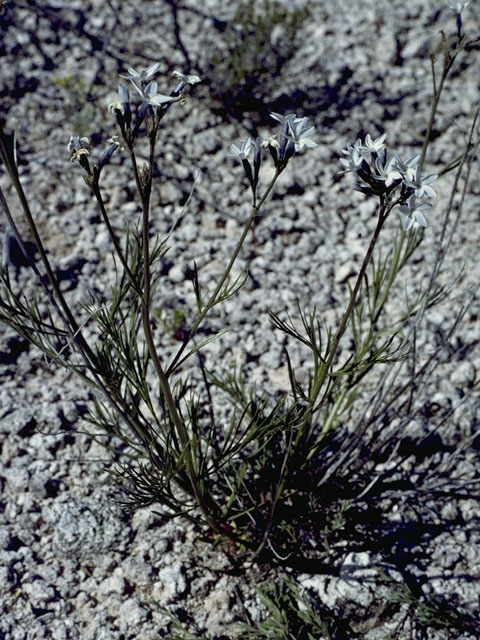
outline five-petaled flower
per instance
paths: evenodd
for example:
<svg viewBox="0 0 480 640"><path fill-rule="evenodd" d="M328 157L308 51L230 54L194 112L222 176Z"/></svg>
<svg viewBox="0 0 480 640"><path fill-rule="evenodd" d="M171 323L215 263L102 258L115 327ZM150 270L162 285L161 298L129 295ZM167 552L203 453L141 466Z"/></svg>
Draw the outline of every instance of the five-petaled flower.
<svg viewBox="0 0 480 640"><path fill-rule="evenodd" d="M375 164L377 171L376 177L383 181L386 187L391 186L395 182L399 180L401 181L403 176L398 169L395 156L388 157L387 152L385 152L376 159Z"/></svg>
<svg viewBox="0 0 480 640"><path fill-rule="evenodd" d="M342 150L343 154L347 155L347 158L340 158L340 163L346 168L339 173L355 172L359 169L363 161L363 158L359 150L358 144L353 145L348 145L347 148Z"/></svg>
<svg viewBox="0 0 480 640"><path fill-rule="evenodd" d="M395 151L393 154L396 160L395 165L402 175L405 181L414 181L416 177L417 167L420 159L420 155L413 155L405 162L402 161Z"/></svg>
<svg viewBox="0 0 480 640"><path fill-rule="evenodd" d="M374 141L368 133L363 141L358 138L353 145L349 145L341 152L348 157L339 159L344 168L340 173L354 172L358 180L355 189L369 195L374 195L382 198L384 205L391 205L388 211L400 203L400 212L403 217L402 227L406 231L416 225L426 227L427 223L423 212L433 207L430 203L417 203L420 198L437 196L430 184L439 176L432 174L422 177L421 172L420 155L413 155L404 163L396 153L391 154L387 149L384 143L386 136L385 132Z"/></svg>
<svg viewBox="0 0 480 640"><path fill-rule="evenodd" d="M196 84L200 82L201 82L201 78L199 76L191 74L185 74L181 72L177 71L173 71L172 76L180 80L181 80L187 84Z"/></svg>
<svg viewBox="0 0 480 640"><path fill-rule="evenodd" d="M366 154L374 153L378 153L384 149L386 145L385 146L384 142L386 138L386 132L374 140L373 140L369 133L366 136L363 144L359 145L359 150Z"/></svg>
<svg viewBox="0 0 480 640"><path fill-rule="evenodd" d="M416 223L423 227L427 226L426 220L422 212L429 209L433 206L429 203L417 204L415 194L412 194L405 205L400 206L400 211L403 218L403 229L407 231Z"/></svg>
<svg viewBox="0 0 480 640"><path fill-rule="evenodd" d="M269 115L274 119L277 120L283 126L281 127L287 128L290 122L291 122L298 118L296 118L296 114L291 114L283 115L273 112Z"/></svg>
<svg viewBox="0 0 480 640"><path fill-rule="evenodd" d="M308 117L291 119L288 122L288 126L290 135L286 136L294 143L296 153L305 147L310 148L318 147L317 143L310 139L310 138L314 131L314 126L308 126Z"/></svg>
<svg viewBox="0 0 480 640"><path fill-rule="evenodd" d="M182 93L185 86L189 85L193 85L201 82L201 78L199 76L191 74L185 74L178 71L173 71L172 76L178 80L177 84L174 89L172 95L177 96Z"/></svg>
<svg viewBox="0 0 480 640"><path fill-rule="evenodd" d="M439 176L436 174L431 174L424 177L421 176L421 166L417 165L414 179L410 178L405 178L404 181L405 185L413 189L416 197L421 198L425 195L429 197L435 197L436 193L434 189L429 185Z"/></svg>
<svg viewBox="0 0 480 640"><path fill-rule="evenodd" d="M467 1L458 1L453 3L453 2L449 3L449 7L455 14L460 15L464 8L465 8L470 4L470 0L465 0Z"/></svg>
<svg viewBox="0 0 480 640"><path fill-rule="evenodd" d="M142 100L142 104L141 109L146 107L150 105L153 106L160 106L164 104L172 102L175 98L161 94L157 93L157 81L152 81L144 88L139 87L134 83L132 83L134 87L139 94Z"/></svg>

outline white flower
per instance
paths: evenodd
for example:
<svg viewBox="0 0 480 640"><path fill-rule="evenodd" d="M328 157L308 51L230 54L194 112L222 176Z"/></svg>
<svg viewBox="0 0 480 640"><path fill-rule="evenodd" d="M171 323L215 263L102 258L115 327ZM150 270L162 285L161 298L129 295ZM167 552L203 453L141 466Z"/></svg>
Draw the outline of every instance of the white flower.
<svg viewBox="0 0 480 640"><path fill-rule="evenodd" d="M124 75L120 74L120 77L125 78L130 80L134 83L137 82L144 83L148 83L151 78L157 73L160 67L160 63L156 63L145 69L143 69L138 72L132 67L127 67L128 75Z"/></svg>
<svg viewBox="0 0 480 640"><path fill-rule="evenodd" d="M296 120L296 114L288 114L284 116L280 114L273 112L270 115L271 117L281 123L282 127L288 127L288 126L290 122Z"/></svg>
<svg viewBox="0 0 480 640"><path fill-rule="evenodd" d="M288 122L288 127L291 135L287 136L294 144L296 153L304 148L304 147L311 148L318 146L310 137L314 131L314 126L308 126L308 117L291 119Z"/></svg>
<svg viewBox="0 0 480 640"><path fill-rule="evenodd" d="M353 145L348 145L346 149L342 150L342 154L343 153L349 157L347 159L343 158L340 159L340 162L346 169L340 173L355 172L362 165L363 159L359 151L358 145L356 143Z"/></svg>
<svg viewBox="0 0 480 640"><path fill-rule="evenodd" d="M142 107L149 105L155 106L159 106L168 102L172 102L176 98L170 96L166 96L162 94L157 94L157 82L153 81L148 84L145 88L141 88L133 82L133 86L142 98Z"/></svg>
<svg viewBox="0 0 480 640"><path fill-rule="evenodd" d="M403 176L402 175L397 168L396 163L396 158L393 156L387 159L387 155L385 151L384 157L380 156L376 159L375 163L378 174L374 176L385 182L385 186L387 187L391 186L393 182L397 180L401 180Z"/></svg>
<svg viewBox="0 0 480 640"><path fill-rule="evenodd" d="M470 4L470 0L466 0L468 1L458 1L454 3L452 2L449 3L449 8L456 14L460 15L464 8L465 8Z"/></svg>
<svg viewBox="0 0 480 640"><path fill-rule="evenodd" d="M234 144L229 145L233 153L227 154L228 158L229 157L237 158L243 161L247 159L250 152L254 145L254 144L251 138L243 139L241 148Z"/></svg>
<svg viewBox="0 0 480 640"><path fill-rule="evenodd" d="M420 173L421 169L420 164L416 168L415 180L404 178L404 184L408 187L415 189L415 195L418 199L425 195L429 197L435 197L436 193L434 189L429 185L439 176L436 174L431 174L426 176L422 178Z"/></svg>
<svg viewBox="0 0 480 640"><path fill-rule="evenodd" d="M416 177L416 173L420 155L416 155L412 156L404 163L395 152L393 154L396 161L396 165L397 169L401 172L403 176L406 181L414 181Z"/></svg>
<svg viewBox="0 0 480 640"><path fill-rule="evenodd" d="M178 82L173 92L174 95L178 95L182 92L186 85L193 85L201 82L201 78L196 75L192 75L184 74L178 71L174 71L172 74L174 78L177 78Z"/></svg>
<svg viewBox="0 0 480 640"><path fill-rule="evenodd" d="M359 148L362 152L364 152L368 154L373 152L377 153L385 148L384 140L386 139L386 132L382 135L373 141L369 133L366 136L363 145L360 145Z"/></svg>
<svg viewBox="0 0 480 640"><path fill-rule="evenodd" d="M404 230L407 231L416 223L423 227L427 226L426 220L422 212L432 207L431 203L424 203L417 205L416 202L416 197L414 193L409 199L407 204L400 206L400 211L404 220L402 224Z"/></svg>

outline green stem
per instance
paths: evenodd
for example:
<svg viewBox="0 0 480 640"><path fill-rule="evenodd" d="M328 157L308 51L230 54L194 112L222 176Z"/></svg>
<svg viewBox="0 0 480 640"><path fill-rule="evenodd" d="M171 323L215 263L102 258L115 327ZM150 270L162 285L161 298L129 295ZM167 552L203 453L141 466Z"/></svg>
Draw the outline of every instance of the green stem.
<svg viewBox="0 0 480 640"><path fill-rule="evenodd" d="M29 227L38 249L53 292L49 288L34 262L30 264L40 284L44 287L46 294L52 305L57 311L61 320L70 336L70 340L76 345L87 369L92 374L92 379L79 371L78 367L74 364L75 371L88 383L97 386L110 400L112 404L142 443L146 443L144 431L141 425L132 418L127 405L117 390L101 375L96 356L83 336L81 328L76 321L60 289L54 274L30 209L28 201L23 189L13 156L8 151L7 143L2 131L0 134L0 149L2 161L8 172L13 185L17 193ZM0 189L0 199L9 222L21 246L22 243L15 222L10 212L7 204Z"/></svg>
<svg viewBox="0 0 480 640"><path fill-rule="evenodd" d="M59 285L49 261L48 257L31 212L30 207L13 160L7 152L6 145L2 136L0 144L3 148L2 159L8 171L25 215L27 222L35 244L39 252L41 260L51 287L53 291L53 296L60 306L59 310L64 318L65 325L67 326L72 339L84 351L93 367L97 370L97 361L94 353L84 338L79 326L75 318L60 289Z"/></svg>
<svg viewBox="0 0 480 640"><path fill-rule="evenodd" d="M218 296L225 284L236 261L250 229L252 226L259 211L265 202L272 190L281 171L277 169L270 183L258 203L253 205L249 217L228 264L214 291L198 316L197 319L189 331L187 336L174 358L167 369L167 374L171 375L180 362L180 358L206 316L212 307L216 304Z"/></svg>
<svg viewBox="0 0 480 640"><path fill-rule="evenodd" d="M91 187L96 199L103 219L110 237L114 246L115 251L132 285L138 295L141 295L141 291L130 268L129 267L124 254L112 226L103 200L98 182L91 185Z"/></svg>
<svg viewBox="0 0 480 640"><path fill-rule="evenodd" d="M436 114L441 95L443 90L446 79L455 61L458 52L463 48L464 42L464 38L459 38L458 46L455 49L453 55L450 54L450 49L444 33L441 33L443 48L443 54L444 60L441 78L437 87L435 73L435 61L433 55L431 58L433 85L433 98L428 121L419 162L420 169L423 167L434 124Z"/></svg>
<svg viewBox="0 0 480 640"><path fill-rule="evenodd" d="M388 203L382 201L375 230L371 240L361 267L348 305L329 351L328 357L322 366L321 371L314 383L310 396L309 404L302 423L297 433L293 447L289 450L282 467L277 485L277 491L273 503L273 509L270 513L269 522L263 536L259 547L253 557L257 557L267 542L272 526L274 511L283 493L290 469L290 465L287 460L290 454L294 455L306 432L309 428L313 413L316 409L315 405L319 394L328 375L342 337L345 332L363 280L381 230L391 210L396 203L388 205ZM308 454L307 459L312 457ZM319 446L317 441L315 447Z"/></svg>
<svg viewBox="0 0 480 640"><path fill-rule="evenodd" d="M315 380L310 394L309 407L307 411L308 420L304 423L305 427L309 419L315 410L315 404L324 383L330 372L330 368L337 352L341 339L345 332L367 269L380 233L393 205L390 205L387 209L387 203L382 203L379 213L376 227L355 283L355 285L350 297L349 303L336 333L325 363L322 365L320 374ZM296 441L300 441L302 433L301 428Z"/></svg>
<svg viewBox="0 0 480 640"><path fill-rule="evenodd" d="M143 184L139 172L133 148L129 148L137 187L142 205L142 242L144 277L144 285L142 299L142 323L147 347L171 418L180 442L182 449L181 453L189 480L197 503L208 525L215 531L220 533L222 529L211 514L211 508L208 504L195 467L191 449L191 443L187 430L178 410L167 376L164 371L157 352L153 336L150 317L151 297L151 279L149 241L149 212L156 131L155 125L150 133L150 152L149 163ZM217 507L209 495L213 508Z"/></svg>
<svg viewBox="0 0 480 640"><path fill-rule="evenodd" d="M375 328L383 308L388 298L389 293L398 272L398 267L400 260L401 253L406 235L402 228L400 240L397 246L391 262L387 281L384 286L383 290L378 301L377 300L376 308L372 317L371 326Z"/></svg>

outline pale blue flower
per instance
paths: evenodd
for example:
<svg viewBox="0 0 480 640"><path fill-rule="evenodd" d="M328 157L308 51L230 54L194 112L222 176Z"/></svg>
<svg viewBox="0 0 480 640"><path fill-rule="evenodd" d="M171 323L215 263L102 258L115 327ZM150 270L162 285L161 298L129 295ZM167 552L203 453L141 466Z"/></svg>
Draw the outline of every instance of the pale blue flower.
<svg viewBox="0 0 480 640"><path fill-rule="evenodd" d="M141 110L144 111L149 105L158 107L164 104L172 102L175 98L161 94L157 94L157 82L153 81L148 84L145 88L141 88L133 82L132 84L133 86L139 94L142 100Z"/></svg>
<svg viewBox="0 0 480 640"><path fill-rule="evenodd" d="M133 83L137 82L141 83L148 83L158 71L160 67L160 63L156 63L145 69L137 71L132 67L127 67L128 75L124 75L120 74L120 77L127 79L133 82Z"/></svg>
<svg viewBox="0 0 480 640"><path fill-rule="evenodd" d="M172 76L180 80L181 80L186 84L190 84L192 85L201 82L201 78L199 76L195 75L184 74L178 71L173 71Z"/></svg>
<svg viewBox="0 0 480 640"><path fill-rule="evenodd" d="M413 180L408 178L404 178L404 184L408 187L414 189L415 196L418 198L422 198L423 196L434 197L436 196L436 191L429 185L439 176L436 174L431 174L421 178L421 168L419 164L416 168L415 178Z"/></svg>
<svg viewBox="0 0 480 640"><path fill-rule="evenodd" d="M395 156L388 157L386 151L383 155L378 157L375 162L376 168L378 173L374 176L376 177L384 182L386 187L391 186L396 180L402 180L402 175L396 165L396 160Z"/></svg>
<svg viewBox="0 0 480 640"><path fill-rule="evenodd" d="M405 231L409 230L412 226L416 223L423 227L427 227L427 222L422 212L429 209L433 206L429 203L416 204L416 194L412 194L408 200L407 204L400 206L400 211L403 218L402 226Z"/></svg>
<svg viewBox="0 0 480 640"><path fill-rule="evenodd" d="M314 131L314 126L308 126L308 117L302 118L289 119L288 125L290 136L286 136L294 143L295 151L298 152L304 148L304 147L311 148L318 146L314 141L310 139L311 136Z"/></svg>
<svg viewBox="0 0 480 640"><path fill-rule="evenodd" d="M294 121L296 118L296 114L288 114L284 116L280 114L273 112L269 115L274 119L277 120L283 126L281 127L287 128L290 122Z"/></svg>
<svg viewBox="0 0 480 640"><path fill-rule="evenodd" d="M122 103L126 103L129 102L130 98L128 89L126 85L121 83L118 87L118 91L120 99Z"/></svg>
<svg viewBox="0 0 480 640"><path fill-rule="evenodd" d="M386 132L374 140L373 140L369 133L366 136L363 144L359 145L359 150L367 154L374 153L378 153L384 149L386 145L385 146L384 142L386 138Z"/></svg>
<svg viewBox="0 0 480 640"><path fill-rule="evenodd" d="M348 156L347 158L340 158L340 163L346 168L340 173L355 172L360 168L363 161L363 158L360 152L357 143L353 145L348 145L346 149L342 150L342 153Z"/></svg>
<svg viewBox="0 0 480 640"><path fill-rule="evenodd" d="M414 181L416 177L417 167L420 159L420 155L416 155L412 156L405 162L402 161L398 155L394 152L393 154L395 158L396 162L396 166L398 170L402 173L403 177L406 181Z"/></svg>
<svg viewBox="0 0 480 640"><path fill-rule="evenodd" d="M241 148L234 144L229 145L233 153L227 154L227 156L239 159L243 161L247 159L250 153L254 146L254 141L250 138L242 140L242 144Z"/></svg>
<svg viewBox="0 0 480 640"><path fill-rule="evenodd" d="M460 15L464 8L465 8L470 4L470 0L466 0L468 1L458 1L453 3L453 2L449 3L449 7L455 14Z"/></svg>

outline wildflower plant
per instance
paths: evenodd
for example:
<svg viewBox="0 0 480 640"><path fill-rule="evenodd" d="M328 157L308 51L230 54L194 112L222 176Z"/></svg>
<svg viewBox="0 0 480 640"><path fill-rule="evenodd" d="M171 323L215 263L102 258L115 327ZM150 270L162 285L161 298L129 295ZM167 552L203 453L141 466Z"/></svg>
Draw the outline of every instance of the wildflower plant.
<svg viewBox="0 0 480 640"><path fill-rule="evenodd" d="M436 173L421 177L420 155L414 156L403 163L396 153L389 153L384 142L386 138L386 133L373 141L368 133L363 142L359 139L341 152L348 157L339 159L344 168L343 173L351 172L356 174L358 180L355 189L369 195L377 195L384 206L386 217L397 204L404 218L403 223L403 228L406 232L416 223L426 228L427 222L422 212L432 208L431 202L416 202L423 197L433 197L437 194L430 185L437 177Z"/></svg>
<svg viewBox="0 0 480 640"><path fill-rule="evenodd" d="M108 107L119 129L98 155L86 136L72 135L67 145L71 161L78 164L109 235L116 268L116 281L109 298L91 294L91 304L75 309L62 291L41 237L20 178L13 141L3 131L0 140L1 161L15 188L40 259L25 255L38 284L38 294L31 300L25 299L10 275L7 260L1 274L0 319L38 346L53 362L72 371L93 388L95 399L89 420L103 433L112 436L116 471L133 505L162 504L165 517L182 516L209 530L212 541L230 539L238 555L283 563L305 563L309 569L326 567L329 551L350 534L349 523L358 518L378 478L385 478L370 459L391 444L391 433L380 434L379 420L394 400L385 395L381 382L369 408L361 407L363 382L372 370L404 363L413 350L412 337L402 329L409 319L419 322L426 309L440 302L446 293L434 280L392 318L387 312L387 301L406 264L419 247L429 219L437 207L432 183L440 176L423 170L430 136L444 82L464 41L463 34L455 49L445 48L441 81L437 84L434 73L434 98L422 152L404 159L386 147L386 133L357 139L342 151L341 172L355 176L355 188L377 202L376 220L357 275L337 325L329 326L299 301L297 321L287 314L271 312L272 327L285 335L294 349L307 348L311 364L306 381L295 370L292 347L285 352L291 390L279 395L251 388L241 369L208 370L201 353L221 332L200 342L200 332L213 309L236 294L248 279L248 272L233 276L236 263L281 174L321 144L321 136L309 119L296 114L271 113L272 129L264 136L231 144L229 157L240 163L249 188L251 208L230 258L213 287L206 289L194 263L189 272L196 303L195 311L182 313L180 342L169 358L159 350L154 321L159 315L156 296L161 261L167 250L168 239L151 235L151 198L157 145L162 133L162 120L168 110L186 102L186 91L200 82L199 76L174 72L175 85L169 95L159 92L158 63L140 71L130 66L118 88L118 99ZM114 154L128 155L141 209L138 225L128 227L122 239L114 228L102 189L102 178ZM472 165L477 143L474 125L466 151L450 165L460 172ZM378 239L387 223L398 233L388 254L378 252ZM193 389L183 374L199 357L203 386ZM18 224L0 190L1 203L14 237L23 246ZM220 418L215 410L216 393L228 398L230 412ZM137 150L141 140L147 143L147 163L140 164ZM367 435L375 440L365 462L361 455ZM352 345L348 359L341 355L347 334ZM405 392L405 387L393 385L394 399ZM263 169L273 164L273 175Z"/></svg>

